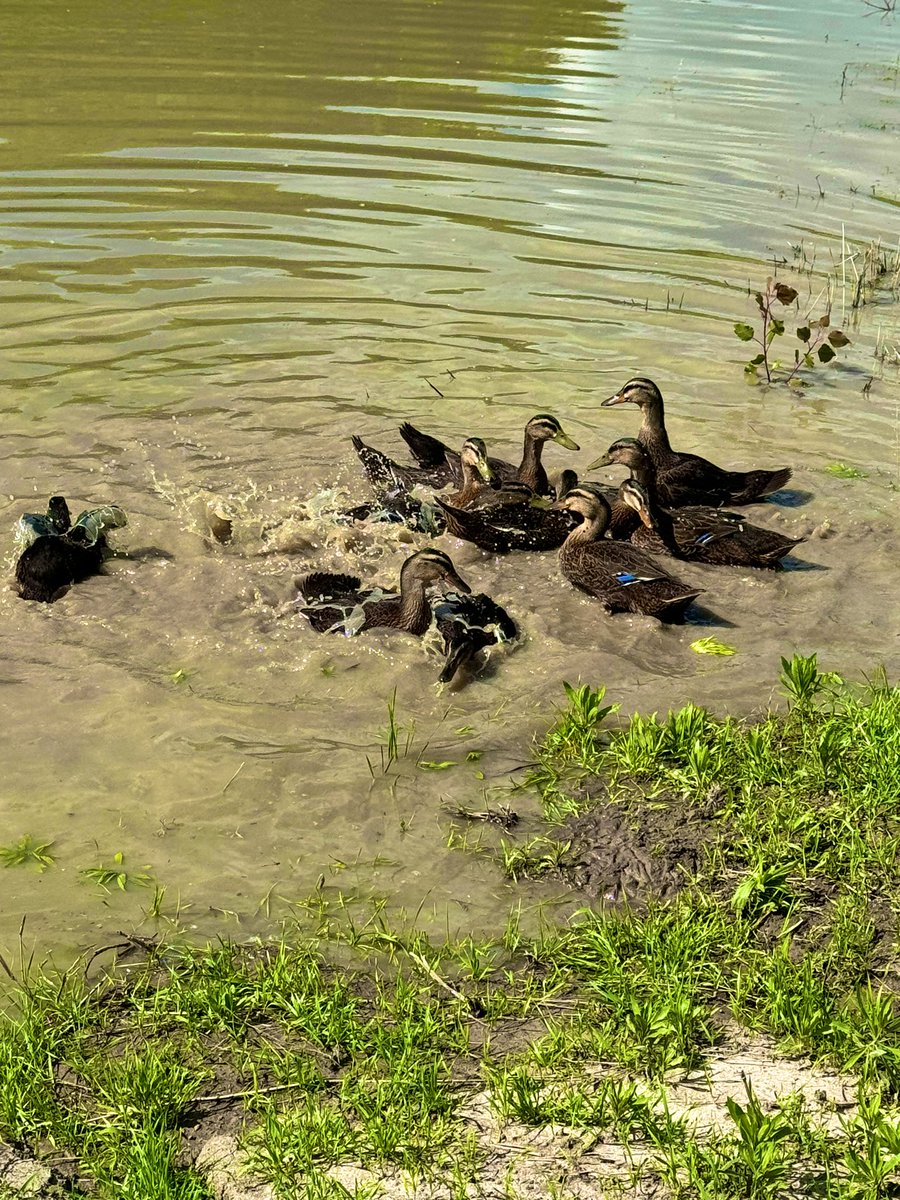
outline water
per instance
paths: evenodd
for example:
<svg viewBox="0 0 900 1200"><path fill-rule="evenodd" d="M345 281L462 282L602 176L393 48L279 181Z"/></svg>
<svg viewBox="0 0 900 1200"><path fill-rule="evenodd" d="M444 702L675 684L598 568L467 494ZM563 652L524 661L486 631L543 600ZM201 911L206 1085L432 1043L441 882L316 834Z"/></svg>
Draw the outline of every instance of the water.
<svg viewBox="0 0 900 1200"><path fill-rule="evenodd" d="M5 871L0 951L11 954L24 915L27 941L68 954L142 918L153 890L103 893L79 872L115 860L167 888L162 910L203 934L258 932L307 892L385 893L444 928L476 930L501 920L511 893L487 860L445 848L449 807L474 806L528 757L529 738L548 724L564 678L603 683L626 710L694 701L742 712L768 702L781 653L819 649L826 665L851 673L900 662L897 634L884 609L897 590L898 374L874 350L900 341L896 304L886 290L853 315L850 252L876 237L898 243L898 25L846 0L807 6L654 0L551 7L540 0L257 5L236 0L186 5L6 0L0 44L0 258L3 516L11 575L13 521L60 491L77 507L114 501L131 514L124 558L50 608L0 595L6 732L1 751L0 844L27 834L53 843L53 869ZM349 433L398 451L402 418L457 439L474 432L511 456L532 413L557 413L584 452L548 451L550 466L583 465L639 423L632 410L601 410L597 402L637 371L656 377L668 399L672 443L736 466L793 464L803 506L754 509L753 520L811 535L801 557L821 569L775 575L684 568L721 624L672 630L630 616L608 620L560 580L553 555L496 560L444 539L464 575L510 607L528 635L464 690L437 692L438 661L415 639L378 633L351 642L314 636L284 605L294 577L316 563L391 582L410 547L396 530L342 530L320 513L336 488L365 497ZM755 316L747 289L759 287L775 264L817 314L830 276L835 316L854 343L802 393L748 386L732 324ZM388 703L395 689L403 757L381 772ZM235 542L219 547L207 533L208 502L234 513ZM710 631L739 648L733 659L699 658L688 643ZM824 471L839 460L867 472L850 481Z"/></svg>

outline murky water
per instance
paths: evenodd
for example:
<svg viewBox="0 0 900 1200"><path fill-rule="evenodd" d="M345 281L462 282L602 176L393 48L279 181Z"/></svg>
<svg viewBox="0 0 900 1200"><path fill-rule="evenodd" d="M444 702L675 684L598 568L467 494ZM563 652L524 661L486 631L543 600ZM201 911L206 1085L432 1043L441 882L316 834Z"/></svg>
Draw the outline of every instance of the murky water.
<svg viewBox="0 0 900 1200"><path fill-rule="evenodd" d="M475 804L527 757L530 736L547 725L563 678L601 682L630 710L694 700L739 710L766 702L783 652L818 649L828 665L851 673L900 659L893 605L897 590L898 371L875 358L876 346L900 342L897 308L887 290L852 315L853 267L841 257L875 237L898 243L898 25L849 0L772 4L654 0L555 7L540 0L288 4L5 0L0 43L0 258L3 508L9 564L15 518L60 491L77 506L115 501L131 514L124 558L50 608L0 595L4 721L0 844L28 835L53 843L54 868L4 870L0 949L9 956L24 915L27 940L71 951L139 919L153 890L103 893L79 872L115 860L167 888L162 910L203 931L254 932L311 889L383 892L451 929L491 926L510 899L491 864L446 848L447 807ZM711 629L740 650L732 659L700 658L688 648L698 632L627 617L607 620L559 579L554 555L497 560L444 539L469 582L507 603L528 634L463 691L437 691L438 662L415 638L377 634L353 641L320 638L282 607L293 578L314 563L391 581L409 548L395 531L346 531L319 512L334 487L366 495L347 437L357 431L389 450L404 417L456 439L475 432L512 454L530 414L553 411L583 446L579 466L638 425L638 413L597 404L635 372L655 376L667 395L673 444L736 465L794 465L802 506L754 509L753 519L812 536L801 557L817 569L776 575L684 568L722 624ZM748 387L732 323L754 318L747 288L762 284L774 261L811 304L832 279L835 315L854 343L803 392ZM205 536L208 499L232 505L237 538L224 548ZM402 758L381 770L388 702L395 688ZM867 472L856 480L826 473L839 460Z"/></svg>

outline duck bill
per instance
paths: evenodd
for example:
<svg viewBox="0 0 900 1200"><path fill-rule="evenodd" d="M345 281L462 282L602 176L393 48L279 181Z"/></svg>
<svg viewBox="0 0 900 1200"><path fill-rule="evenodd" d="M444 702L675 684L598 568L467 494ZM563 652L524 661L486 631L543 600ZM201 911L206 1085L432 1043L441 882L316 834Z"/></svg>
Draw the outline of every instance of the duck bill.
<svg viewBox="0 0 900 1200"><path fill-rule="evenodd" d="M451 588L463 593L471 594L472 590L466 581L453 569L449 569L445 571L444 578Z"/></svg>
<svg viewBox="0 0 900 1200"><path fill-rule="evenodd" d="M601 467L612 465L613 461L608 454L602 456L587 466L586 470L589 471L597 469Z"/></svg>
<svg viewBox="0 0 900 1200"><path fill-rule="evenodd" d="M577 451L581 449L578 443L577 443L563 431L559 430L552 440L562 446L572 451Z"/></svg>
<svg viewBox="0 0 900 1200"><path fill-rule="evenodd" d="M637 510L641 520L648 530L654 532L658 532L658 528L657 523L645 505L641 504Z"/></svg>
<svg viewBox="0 0 900 1200"><path fill-rule="evenodd" d="M474 464L478 473L484 481L492 484L495 483L493 473L485 455L478 455Z"/></svg>
<svg viewBox="0 0 900 1200"><path fill-rule="evenodd" d="M608 407L627 402L626 398L621 393L617 393L602 401L601 407Z"/></svg>

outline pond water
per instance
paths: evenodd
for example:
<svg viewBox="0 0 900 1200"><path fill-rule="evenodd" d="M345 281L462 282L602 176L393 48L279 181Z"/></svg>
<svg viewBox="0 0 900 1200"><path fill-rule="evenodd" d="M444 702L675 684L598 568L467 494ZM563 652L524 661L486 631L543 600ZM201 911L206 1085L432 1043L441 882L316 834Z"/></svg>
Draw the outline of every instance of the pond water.
<svg viewBox="0 0 900 1200"><path fill-rule="evenodd" d="M442 928L480 930L503 918L511 896L491 862L447 848L448 807L481 805L483 791L505 785L562 698L561 679L601 682L626 711L662 709L689 699L738 712L768 703L782 653L818 650L825 665L851 674L900 661L896 619L900 379L890 351L900 340L895 294L881 286L861 310L849 307L864 246L875 237L896 249L900 227L900 24L852 0L773 4L699 0L549 4L544 0L398 0L294 3L5 0L0 48L0 354L4 554L11 581L14 521L61 491L76 508L114 501L131 516L116 543L131 553L50 607L0 594L0 653L6 728L0 752L0 845L27 835L53 844L54 867L3 870L0 951L14 955L23 918L25 942L68 954L143 919L153 888L103 891L80 872L116 862L166 888L161 912L202 934L259 932L317 885L325 895L383 893ZM507 604L527 634L463 689L437 689L438 658L406 635L324 639L284 607L294 578L314 564L391 582L410 547L394 529L341 529L326 515L336 490L362 500L367 492L348 441L353 431L399 455L396 427L405 418L456 441L476 432L512 457L529 415L552 411L583 447L580 456L550 447L549 466L584 465L639 422L631 407L600 410L599 401L636 372L656 377L666 396L673 444L737 466L794 465L793 503L752 509L753 520L810 536L799 557L816 569L771 573L683 568L720 624L704 627L738 648L728 660L693 654L697 625L671 629L627 615L608 620L560 579L554 554L500 560L442 538L470 583ZM802 391L748 384L733 322L754 320L752 297L775 265L815 316L827 305L853 342ZM383 772L381 750L393 693L404 754ZM207 536L208 503L234 516L235 541L222 547ZM857 468L857 479L828 473L834 462Z"/></svg>

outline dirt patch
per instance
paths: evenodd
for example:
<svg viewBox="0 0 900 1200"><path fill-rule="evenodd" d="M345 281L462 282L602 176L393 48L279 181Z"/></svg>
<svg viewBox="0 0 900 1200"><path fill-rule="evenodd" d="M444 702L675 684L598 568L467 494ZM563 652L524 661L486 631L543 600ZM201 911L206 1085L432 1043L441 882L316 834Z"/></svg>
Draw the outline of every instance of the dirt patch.
<svg viewBox="0 0 900 1200"><path fill-rule="evenodd" d="M709 805L698 809L672 798L627 805L608 802L598 793L596 807L568 821L558 835L571 844L561 866L571 884L591 899L610 904L624 902L638 904L652 897L665 900L673 898L695 873L702 856L702 848L716 836L714 823L707 814Z"/></svg>

